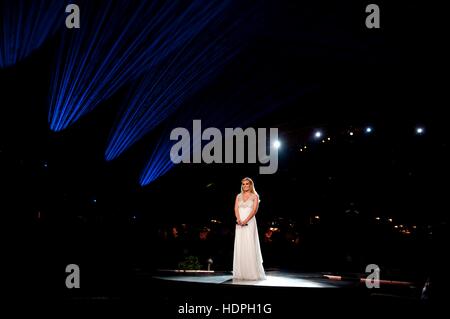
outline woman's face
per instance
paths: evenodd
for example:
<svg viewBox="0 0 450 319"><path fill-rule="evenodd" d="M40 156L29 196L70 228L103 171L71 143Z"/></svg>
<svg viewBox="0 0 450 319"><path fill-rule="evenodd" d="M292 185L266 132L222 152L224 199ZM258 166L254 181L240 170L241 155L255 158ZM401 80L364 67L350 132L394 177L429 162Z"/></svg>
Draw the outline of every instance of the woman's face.
<svg viewBox="0 0 450 319"><path fill-rule="evenodd" d="M251 183L247 180L243 180L245 181L242 181L242 187L243 191L249 191L251 186L250 187Z"/></svg>

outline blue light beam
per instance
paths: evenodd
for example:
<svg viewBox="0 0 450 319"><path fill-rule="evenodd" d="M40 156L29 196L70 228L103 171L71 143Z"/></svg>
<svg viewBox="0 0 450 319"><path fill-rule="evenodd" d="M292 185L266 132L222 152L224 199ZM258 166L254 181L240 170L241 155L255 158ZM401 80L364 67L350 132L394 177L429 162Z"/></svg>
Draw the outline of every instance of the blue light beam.
<svg viewBox="0 0 450 319"><path fill-rule="evenodd" d="M175 165L170 158L170 150L174 143L169 137L171 129L178 127L191 128L193 119L201 119L203 128L214 127L221 129L223 138L227 138L224 133L224 127L246 127L261 118L270 114L275 110L290 104L307 91L314 89L314 85L300 90L297 85L292 83L286 84L275 77L273 73L269 72L262 74L251 73L250 79L242 78L237 82L233 83L232 87L224 89L219 97L212 101L208 100L193 107L184 106L177 114L176 118L168 125L158 141L151 154L147 163L140 176L139 182L141 186L150 184L171 170ZM202 141L194 140L190 142L192 151L194 144L201 146Z"/></svg>
<svg viewBox="0 0 450 319"><path fill-rule="evenodd" d="M176 49L186 44L222 12L228 1L211 0L206 2L199 0L187 2L175 1L140 1L138 5L131 1L118 0L96 2L86 1L79 5L83 8L80 30L64 30L53 74L48 120L51 129L55 131L63 130L94 109L98 104L112 95L123 85L129 81L135 79L162 61Z"/></svg>
<svg viewBox="0 0 450 319"><path fill-rule="evenodd" d="M220 35L212 34L200 37L179 51L174 58L168 60L166 64L150 73L134 87L126 101L127 106L121 115L119 123L115 126L110 138L105 154L106 160L111 160L116 158L127 149L178 109L185 101L196 93L206 84L211 81L227 63L233 59L243 45L242 37L236 37L238 22L232 26L232 32L234 36L228 32L224 32Z"/></svg>
<svg viewBox="0 0 450 319"><path fill-rule="evenodd" d="M27 57L44 43L47 38L51 36L59 29L64 26L64 3L60 1L38 0L29 1L25 0L13 0L9 1L0 1L0 68L5 68L15 64Z"/></svg>

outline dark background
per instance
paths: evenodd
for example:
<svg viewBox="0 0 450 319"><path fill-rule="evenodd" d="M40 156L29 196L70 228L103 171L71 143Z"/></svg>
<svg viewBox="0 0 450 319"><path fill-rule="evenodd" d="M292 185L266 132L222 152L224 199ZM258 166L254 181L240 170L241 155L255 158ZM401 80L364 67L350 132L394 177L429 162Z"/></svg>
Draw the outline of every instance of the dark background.
<svg viewBox="0 0 450 319"><path fill-rule="evenodd" d="M0 153L2 193L1 207L3 223L11 232L5 242L14 255L7 262L16 270L33 269L32 282L31 292L47 290L52 294L64 290L65 265L77 262L86 275L85 284L95 291L121 291L136 269L149 271L160 268L174 268L188 255L198 256L203 268L207 258L212 257L218 270L231 270L234 220L233 204L243 176L252 176L261 198L258 220L266 268L286 268L300 270L362 272L367 263L378 263L396 278L423 280L434 268L448 220L447 184L449 177L445 88L444 29L439 9L408 1L381 3L381 29L365 29L365 2L307 3L268 1L261 7L260 28L248 45L221 73L182 107L188 108L200 99L213 99L228 88L238 86L244 72L256 77L251 87L255 94L266 94L268 78L275 79L280 87L289 87L296 98L265 116L250 119L252 127L278 127L281 143L278 172L273 175L258 175L258 165L180 165L149 185L141 188L137 180L162 129L158 127L115 161L106 162L103 156L108 136L126 90L125 86L70 128L61 132L50 132L47 119L51 72L60 35L56 33L26 59L0 72L1 103L0 114ZM410 236L402 235L386 219L393 218L394 223L417 226ZM317 128L333 139L328 143L315 142L311 136ZM266 230L273 225L283 230L269 242L262 240ZM209 239L200 241L199 233L207 227ZM425 135L414 134L417 125L425 127ZM251 106L252 100L244 95L239 103ZM369 135L363 133L368 124L375 130ZM298 152L301 145L309 145L307 152ZM171 234L174 226L180 233L175 239ZM222 224L210 223L215 218ZM317 214L321 222L313 221Z"/></svg>

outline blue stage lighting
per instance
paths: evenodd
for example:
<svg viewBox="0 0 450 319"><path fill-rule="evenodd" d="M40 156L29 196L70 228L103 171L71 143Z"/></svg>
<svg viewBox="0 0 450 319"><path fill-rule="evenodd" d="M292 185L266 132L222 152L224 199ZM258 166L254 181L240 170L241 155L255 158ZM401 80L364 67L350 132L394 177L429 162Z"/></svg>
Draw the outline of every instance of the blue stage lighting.
<svg viewBox="0 0 450 319"><path fill-rule="evenodd" d="M175 51L189 43L212 21L217 20L229 2L217 0L206 1L196 0L187 2L177 1L140 1L138 5L134 2L119 0L97 2L87 1L80 5L83 9L81 16L81 28L76 30L64 30L52 80L52 88L48 119L51 130L61 131L95 108L100 103L112 95L124 84L148 72Z"/></svg>
<svg viewBox="0 0 450 319"><path fill-rule="evenodd" d="M280 81L271 74L253 74L251 81L246 83L244 78L239 82L233 83L233 87L225 90L219 98L213 101L204 101L204 104L198 104L195 108L191 107L184 107L178 112L176 117L166 129L154 148L146 166L141 174L139 182L142 187L149 184L168 172L175 165L170 158L170 150L174 142L169 139L171 129L177 127L192 127L192 119L201 119L203 127L218 127L224 136L223 131L225 127L247 127L259 118L266 116L275 110L280 108L293 102L306 91L312 88L298 89L297 84L288 84L284 83L280 87ZM190 144L197 144L202 142L194 140ZM211 112L212 107L218 112ZM245 101L253 101L249 104ZM258 82L254 83L256 77Z"/></svg>
<svg viewBox="0 0 450 319"><path fill-rule="evenodd" d="M112 132L105 154L106 160L112 160L118 156L173 113L189 98L199 91L202 87L212 80L225 65L239 52L242 43L236 29L218 35L214 33L201 37L184 48L166 62L155 68L133 87L126 101L126 106Z"/></svg>
<svg viewBox="0 0 450 319"><path fill-rule="evenodd" d="M9 1L0 1L0 68L5 68L13 65L30 55L35 50L41 46L48 37L52 35L64 25L64 2L56 0L35 0L31 1L23 0L13 0Z"/></svg>

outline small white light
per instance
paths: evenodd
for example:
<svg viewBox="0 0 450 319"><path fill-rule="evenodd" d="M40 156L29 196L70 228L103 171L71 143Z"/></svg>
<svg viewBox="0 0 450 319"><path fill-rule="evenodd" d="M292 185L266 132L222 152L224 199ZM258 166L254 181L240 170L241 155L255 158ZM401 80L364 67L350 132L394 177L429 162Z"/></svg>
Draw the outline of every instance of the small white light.
<svg viewBox="0 0 450 319"><path fill-rule="evenodd" d="M273 144L274 147L278 149L279 147L280 149L281 143L281 142L277 140L277 142L276 140Z"/></svg>
<svg viewBox="0 0 450 319"><path fill-rule="evenodd" d="M423 127L417 127L416 129L416 133L419 134L419 135L424 133L424 131L425 131Z"/></svg>
<svg viewBox="0 0 450 319"><path fill-rule="evenodd" d="M353 132L349 132L349 135L352 136L355 134Z"/></svg>
<svg viewBox="0 0 450 319"><path fill-rule="evenodd" d="M322 135L322 132L320 131L316 131L314 134L315 138L319 139Z"/></svg>
<svg viewBox="0 0 450 319"><path fill-rule="evenodd" d="M372 128L370 127L366 127L365 132L367 133L371 133L372 132Z"/></svg>

